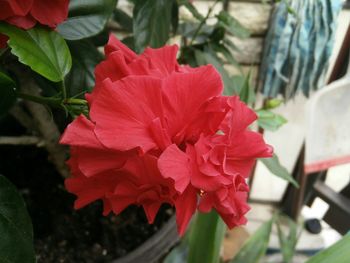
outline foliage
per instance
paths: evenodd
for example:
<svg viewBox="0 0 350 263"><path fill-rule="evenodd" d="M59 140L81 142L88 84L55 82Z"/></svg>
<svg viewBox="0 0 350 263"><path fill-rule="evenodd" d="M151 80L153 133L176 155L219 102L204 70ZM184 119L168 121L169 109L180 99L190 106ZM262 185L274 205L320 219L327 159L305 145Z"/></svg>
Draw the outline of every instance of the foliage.
<svg viewBox="0 0 350 263"><path fill-rule="evenodd" d="M33 245L33 231L31 221L26 209L23 199L17 191L14 185L5 178L4 176L0 175L0 230L1 234L0 243L0 257L2 262L17 263L35 263L35 257Z"/></svg>
<svg viewBox="0 0 350 263"><path fill-rule="evenodd" d="M111 22L117 24L127 35L122 41L139 53L148 46L156 48L168 43L171 38L180 36L181 40L179 61L194 66L213 64L222 76L226 95L238 95L247 103L253 105L255 101L256 88L251 85L251 71L244 75L242 68L236 60L233 51L239 52L239 48L230 40L230 36L245 38L250 35L249 31L227 12L222 10L217 16L212 14L218 0L210 7L206 15L202 15L189 0L132 0L132 16L118 7L115 0L70 0L69 18L54 30L40 26L26 31L3 22L0 23L0 32L9 37L8 49L0 50L1 67L0 78L0 116L4 115L16 101L16 97L59 108L74 117L81 113L88 114L87 103L83 98L84 93L91 91L94 85L94 68L102 59L99 47L105 44ZM34 262L33 239L32 226L23 201L11 183L1 176L0 181L0 258L6 258L8 262ZM187 238L182 242L180 247L171 253L165 262L176 262L179 254L184 255L188 254L189 262L218 262L220 248L225 228L217 213L212 212L208 214L199 214ZM275 217L260 228L251 238L232 262L256 262L265 254L272 226L276 219ZM259 126L264 129L274 131L280 128L286 121L283 117L271 111L282 103L277 100L271 100L266 102L263 108L256 110ZM344 244L349 244L349 236L310 262L331 262L331 257L338 258L342 262L349 256ZM286 237L280 228L279 233L284 258L287 262L292 258L297 238L296 225L290 221L290 232ZM43 90L42 94L23 94L19 80L23 65L30 67L29 75ZM278 156L261 160L271 172L297 186L296 182L279 162ZM186 8L194 17L189 21L179 19L179 7ZM235 66L241 74L233 76L229 73L225 65ZM19 59L13 63L5 63L10 56L13 60L14 56ZM215 17L217 22L209 25L208 20ZM320 259L327 257L328 261L321 261Z"/></svg>

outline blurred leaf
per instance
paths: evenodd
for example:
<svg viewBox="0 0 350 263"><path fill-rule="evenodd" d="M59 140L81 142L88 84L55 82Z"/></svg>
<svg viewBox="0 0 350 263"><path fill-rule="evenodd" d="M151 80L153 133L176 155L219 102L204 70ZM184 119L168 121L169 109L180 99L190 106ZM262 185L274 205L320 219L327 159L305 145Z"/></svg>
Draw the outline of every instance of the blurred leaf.
<svg viewBox="0 0 350 263"><path fill-rule="evenodd" d="M276 218L272 218L272 219L265 223L245 242L243 246L239 251L237 255L231 260L231 263L255 263L260 262L260 260L266 253L272 228L273 223Z"/></svg>
<svg viewBox="0 0 350 263"><path fill-rule="evenodd" d="M258 116L258 125L265 130L274 131L278 130L280 127L286 123L287 123L287 120L282 116L273 112L267 110L261 109L262 110L257 110L256 112Z"/></svg>
<svg viewBox="0 0 350 263"><path fill-rule="evenodd" d="M295 253L295 250L300 233L298 233L298 226L293 220L286 216L279 216L278 220L276 222L279 240L280 245L283 257L284 263L290 263ZM288 235L285 234L281 226L281 221L287 221L288 225Z"/></svg>
<svg viewBox="0 0 350 263"><path fill-rule="evenodd" d="M264 105L264 109L273 109L278 107L282 104L283 100L274 98L272 99L270 99L266 101Z"/></svg>
<svg viewBox="0 0 350 263"><path fill-rule="evenodd" d="M65 76L70 70L72 64L70 52L65 41L57 32L40 27L36 27L29 30L23 30L8 24L0 23L0 32L8 35L10 39L8 43L11 48L11 52L18 57L20 62L30 67L34 71L54 82L58 82L63 80Z"/></svg>
<svg viewBox="0 0 350 263"><path fill-rule="evenodd" d="M16 84L10 77L5 74L1 72L0 73L0 117L7 113L7 112L12 106L15 103L16 99L16 91L15 93Z"/></svg>
<svg viewBox="0 0 350 263"><path fill-rule="evenodd" d="M240 50L230 39L226 38L223 40L223 42L224 44L229 47L233 50L237 51L241 51Z"/></svg>
<svg viewBox="0 0 350 263"><path fill-rule="evenodd" d="M131 49L135 51L135 41L133 36L129 36L125 38L122 41L123 43Z"/></svg>
<svg viewBox="0 0 350 263"><path fill-rule="evenodd" d="M190 0L178 0L178 4L181 5L185 6L188 11L192 13L191 14L199 21L202 21L204 18L204 16L200 14L196 8L193 4L188 1Z"/></svg>
<svg viewBox="0 0 350 263"><path fill-rule="evenodd" d="M220 252L221 244L225 234L226 228L224 223L219 216L216 211L213 211L209 213L198 213L192 226L190 231L189 238L189 254L187 263L218 263L219 261Z"/></svg>
<svg viewBox="0 0 350 263"><path fill-rule="evenodd" d="M274 154L272 158L263 158L259 159L269 170L272 173L278 177L279 177L291 183L296 187L298 188L299 186L297 182L295 180L287 170L286 168L281 165L277 156L277 155Z"/></svg>
<svg viewBox="0 0 350 263"><path fill-rule="evenodd" d="M138 52L142 52L144 48L148 46L155 48L163 46L169 38L170 29L171 23L171 12L172 8L173 0L149 0L147 1L137 1L134 10L134 19L133 28L135 43L135 47Z"/></svg>
<svg viewBox="0 0 350 263"><path fill-rule="evenodd" d="M255 94L254 87L251 86L251 70L249 70L248 74L245 76L243 85L241 89L240 88L239 96L241 100L247 104L250 104L255 102Z"/></svg>
<svg viewBox="0 0 350 263"><path fill-rule="evenodd" d="M241 67L240 65L233 56L231 52L225 45L221 44L217 44L215 43L216 44L211 44L211 45L216 52L220 53L224 56L228 63L229 63L234 66L235 66L239 69L241 69Z"/></svg>
<svg viewBox="0 0 350 263"><path fill-rule="evenodd" d="M235 36L241 38L246 38L250 36L250 34L249 30L248 30L240 24L240 22L228 13L226 11L222 11L217 15L218 21L218 25L223 27L229 32Z"/></svg>
<svg viewBox="0 0 350 263"><path fill-rule="evenodd" d="M196 31L199 25L199 23L187 22L185 23L180 23L178 33L182 36L188 38L193 38ZM201 28L194 41L195 41L196 45L201 44L208 42L211 35L212 35L214 30L214 26L211 26L204 24Z"/></svg>
<svg viewBox="0 0 350 263"><path fill-rule="evenodd" d="M350 258L350 234L347 234L339 241L330 247L318 253L314 256L309 259L306 263L348 263Z"/></svg>
<svg viewBox="0 0 350 263"><path fill-rule="evenodd" d="M133 28L133 21L132 17L131 17L126 13L123 10L119 9L115 9L113 13L113 18L122 28L128 32L132 32Z"/></svg>
<svg viewBox="0 0 350 263"><path fill-rule="evenodd" d="M234 85L234 81L233 80L230 76L229 74L223 66L223 63L217 56L214 51L207 50L204 52L202 52L198 50L195 51L195 56L197 61L201 63L198 64L212 64L218 71L220 73L224 83L224 94L227 95L237 95L238 93L237 87Z"/></svg>
<svg viewBox="0 0 350 263"><path fill-rule="evenodd" d="M36 262L33 244L33 231L31 221L26 209L24 201L13 184L7 180L4 176L0 175L0 231L1 235L0 242L0 256L1 262L8 263L32 263Z"/></svg>
<svg viewBox="0 0 350 263"><path fill-rule="evenodd" d="M86 92L91 92L94 86L95 82L95 78L94 73L95 67L103 58L101 54L93 44L86 40L82 40L80 41L73 41L69 43L70 50L72 51L72 56L73 64L71 72L67 76L66 81L66 86L70 96L74 96L81 93Z"/></svg>
<svg viewBox="0 0 350 263"><path fill-rule="evenodd" d="M116 6L116 0L70 0L69 7L69 15L67 20L62 23L58 25L57 30L65 39L72 40L77 40L90 37L96 35L103 30L107 22Z"/></svg>
<svg viewBox="0 0 350 263"><path fill-rule="evenodd" d="M176 0L171 0L173 1L171 13L171 22L173 34L176 34L178 28L179 20L179 8L178 4Z"/></svg>

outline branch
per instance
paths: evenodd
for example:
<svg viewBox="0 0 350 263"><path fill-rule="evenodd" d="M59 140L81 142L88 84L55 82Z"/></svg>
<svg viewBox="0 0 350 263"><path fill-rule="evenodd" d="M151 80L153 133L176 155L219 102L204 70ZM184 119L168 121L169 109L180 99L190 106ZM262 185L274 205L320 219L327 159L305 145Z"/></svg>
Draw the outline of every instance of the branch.
<svg viewBox="0 0 350 263"><path fill-rule="evenodd" d="M45 143L41 138L34 136L19 136L17 137L13 136L1 136L0 139L0 145L35 145L39 147L41 147L45 145Z"/></svg>
<svg viewBox="0 0 350 263"><path fill-rule="evenodd" d="M59 139L61 135L58 128L51 115L46 108L42 105L34 102L28 101L24 101L25 105L28 109L33 118L36 127L41 136L45 143L45 147L49 154L49 159L55 166L58 172L66 179L69 175L69 171L65 163L66 158L67 154L67 148L63 146L58 144ZM39 96L41 91L29 73L22 71L20 75L21 86L21 90L26 93L35 96Z"/></svg>

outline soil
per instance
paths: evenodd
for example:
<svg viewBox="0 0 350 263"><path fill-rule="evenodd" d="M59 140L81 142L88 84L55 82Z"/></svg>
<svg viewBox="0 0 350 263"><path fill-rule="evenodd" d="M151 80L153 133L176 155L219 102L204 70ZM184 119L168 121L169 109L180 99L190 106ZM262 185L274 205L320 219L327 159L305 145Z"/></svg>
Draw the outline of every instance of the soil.
<svg viewBox="0 0 350 263"><path fill-rule="evenodd" d="M143 211L140 207L130 207L118 216L112 215L106 217L102 216L102 203L97 202L77 211L73 209L74 196L65 191L63 184L63 180L57 173L49 161L45 149L32 146L0 146L0 174L4 175L17 186L25 201L33 223L35 248L38 263L100 263L109 262L128 253L140 245L156 232L171 216L173 212L171 208L167 206L161 208L153 225L149 225ZM0 119L0 135L13 136L23 134L23 129L10 118Z"/></svg>

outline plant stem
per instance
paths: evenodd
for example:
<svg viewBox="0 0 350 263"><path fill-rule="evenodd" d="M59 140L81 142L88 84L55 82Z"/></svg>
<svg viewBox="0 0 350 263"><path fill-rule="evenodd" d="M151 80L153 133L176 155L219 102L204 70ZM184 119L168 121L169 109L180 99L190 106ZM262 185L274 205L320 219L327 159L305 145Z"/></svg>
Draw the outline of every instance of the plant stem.
<svg viewBox="0 0 350 263"><path fill-rule="evenodd" d="M220 0L216 0L215 2L209 9L206 16L202 20L199 25L194 34L189 45L191 46L198 35L203 26L204 25L211 14L214 8L219 1Z"/></svg>
<svg viewBox="0 0 350 263"><path fill-rule="evenodd" d="M20 92L16 95L20 98L38 103L55 107L60 107L62 104L67 105L76 105L87 106L87 101L82 99L70 98L65 99L63 100L60 98L52 98L38 96L34 96L29 94L21 93Z"/></svg>
<svg viewBox="0 0 350 263"><path fill-rule="evenodd" d="M61 87L63 99L67 99L67 93L65 85L65 81L63 80L61 83Z"/></svg>
<svg viewBox="0 0 350 263"><path fill-rule="evenodd" d="M59 98L51 98L35 96L28 94L18 92L17 95L20 98L38 103L46 105L49 105L55 107L59 107L61 104L62 100Z"/></svg>
<svg viewBox="0 0 350 263"><path fill-rule="evenodd" d="M64 104L75 105L87 106L88 105L86 100L73 98L69 98L63 101Z"/></svg>

